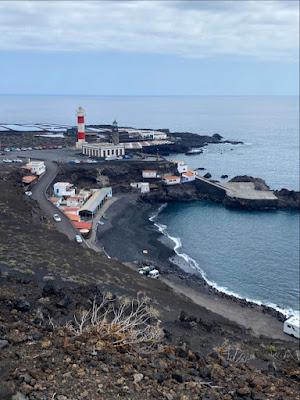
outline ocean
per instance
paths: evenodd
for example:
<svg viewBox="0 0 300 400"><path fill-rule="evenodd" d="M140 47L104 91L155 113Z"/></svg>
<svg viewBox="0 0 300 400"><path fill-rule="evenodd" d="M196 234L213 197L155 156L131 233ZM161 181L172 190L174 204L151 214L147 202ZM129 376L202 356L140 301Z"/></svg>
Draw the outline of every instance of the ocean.
<svg viewBox="0 0 300 400"><path fill-rule="evenodd" d="M128 126L148 128L168 128L173 131L189 131L201 134L219 133L227 139L244 141L244 145L208 145L203 154L191 156L179 155L175 157L185 160L193 168L203 167L217 180L223 173L230 177L245 174L263 178L272 189L284 188L299 190L299 101L297 97L289 96L272 97L238 96L177 96L154 97L116 96L0 96L0 123L50 123L75 125L75 111L79 104L85 107L87 123L110 123L116 118L120 126ZM280 309L287 314L299 308L299 213L290 211L251 212L226 209L220 205L201 201L189 203L176 203L169 205L155 218L155 222L165 235L171 238L182 261L194 271L203 275L211 284L226 292Z"/></svg>

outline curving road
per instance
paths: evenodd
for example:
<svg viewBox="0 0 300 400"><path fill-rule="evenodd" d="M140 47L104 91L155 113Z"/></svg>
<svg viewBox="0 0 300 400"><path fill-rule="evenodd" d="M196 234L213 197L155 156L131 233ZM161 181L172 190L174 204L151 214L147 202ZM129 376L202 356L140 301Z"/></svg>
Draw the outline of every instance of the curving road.
<svg viewBox="0 0 300 400"><path fill-rule="evenodd" d="M78 232L73 226L71 222L58 208L48 201L46 194L47 189L54 180L58 172L58 166L56 163L49 161L45 161L46 168L46 172L32 188L32 198L37 201L40 207L46 216L55 223L57 230L69 237L69 239L73 240ZM53 217L55 213L60 215L61 219L61 222L54 222Z"/></svg>

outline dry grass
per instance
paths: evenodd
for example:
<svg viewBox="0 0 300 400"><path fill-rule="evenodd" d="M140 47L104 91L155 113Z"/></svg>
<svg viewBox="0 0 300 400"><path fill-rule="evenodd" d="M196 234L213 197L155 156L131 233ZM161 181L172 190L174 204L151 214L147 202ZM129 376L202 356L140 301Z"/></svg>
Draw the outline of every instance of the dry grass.
<svg viewBox="0 0 300 400"><path fill-rule="evenodd" d="M234 345L229 343L230 342L226 339L225 339L223 344L219 347L215 349L217 352L219 354L227 360L227 361L232 362L238 364L243 364L250 360L250 359L256 357L253 355L247 354L247 352L242 349L240 344L238 343Z"/></svg>
<svg viewBox="0 0 300 400"><path fill-rule="evenodd" d="M68 322L65 327L69 333L79 336L86 334L91 334L96 336L98 340L109 342L113 346L117 347L128 346L136 347L136 345L150 347L159 343L163 337L163 333L158 318L158 312L151 306L148 298L139 296L135 299L122 298L116 303L109 292L103 296L101 301L97 302L95 297L90 308L86 310L80 310L74 315L74 319Z"/></svg>

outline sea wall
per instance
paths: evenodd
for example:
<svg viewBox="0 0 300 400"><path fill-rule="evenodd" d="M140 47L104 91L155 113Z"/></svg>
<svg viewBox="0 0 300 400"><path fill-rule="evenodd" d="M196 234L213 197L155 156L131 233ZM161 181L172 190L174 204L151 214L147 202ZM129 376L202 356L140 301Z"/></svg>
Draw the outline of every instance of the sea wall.
<svg viewBox="0 0 300 400"><path fill-rule="evenodd" d="M223 201L224 206L228 207L229 208L238 208L252 210L258 210L277 209L278 207L278 199L270 200L272 199L244 199L226 196Z"/></svg>
<svg viewBox="0 0 300 400"><path fill-rule="evenodd" d="M196 179L195 181L195 185L199 194L206 195L212 197L212 199L222 201L225 199L226 195L226 191L225 189L211 183L211 182L200 179Z"/></svg>

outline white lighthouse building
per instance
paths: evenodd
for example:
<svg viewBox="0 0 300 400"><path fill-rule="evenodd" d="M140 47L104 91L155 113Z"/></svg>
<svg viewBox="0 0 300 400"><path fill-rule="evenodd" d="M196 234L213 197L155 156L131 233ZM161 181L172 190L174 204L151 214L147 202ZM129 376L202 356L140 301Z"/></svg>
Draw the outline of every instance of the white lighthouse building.
<svg viewBox="0 0 300 400"><path fill-rule="evenodd" d="M86 143L85 136L85 113L84 109L80 106L77 111L77 135L76 148L82 148L82 145Z"/></svg>

